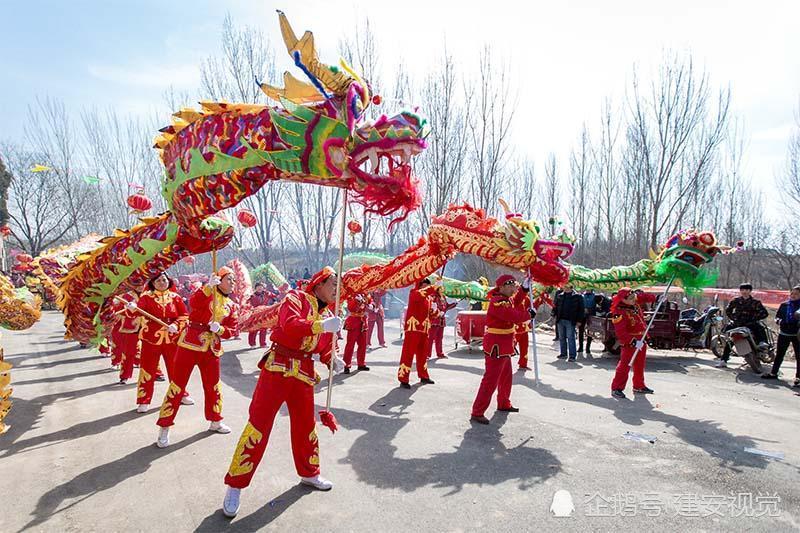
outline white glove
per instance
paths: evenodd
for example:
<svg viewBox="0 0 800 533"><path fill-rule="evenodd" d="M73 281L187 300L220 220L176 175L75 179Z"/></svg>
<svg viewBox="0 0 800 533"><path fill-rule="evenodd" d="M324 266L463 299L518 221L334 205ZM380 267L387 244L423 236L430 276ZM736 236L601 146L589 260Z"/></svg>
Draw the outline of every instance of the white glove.
<svg viewBox="0 0 800 533"><path fill-rule="evenodd" d="M342 327L342 321L338 316L334 316L326 319L322 321L322 328L324 332L332 333L340 331Z"/></svg>
<svg viewBox="0 0 800 533"><path fill-rule="evenodd" d="M176 334L178 331L178 326L175 324L169 324L167 328L167 331L172 334Z"/></svg>
<svg viewBox="0 0 800 533"><path fill-rule="evenodd" d="M640 340L639 340L635 342L635 347L637 350L641 350L645 345L644 341Z"/></svg>
<svg viewBox="0 0 800 533"><path fill-rule="evenodd" d="M125 307L127 311L135 311L138 307L137 303L135 301L131 301L127 303Z"/></svg>
<svg viewBox="0 0 800 533"><path fill-rule="evenodd" d="M340 373L344 370L345 366L344 360L340 357L339 358L338 356L334 358L333 363L333 369L335 374L339 374Z"/></svg>
<svg viewBox="0 0 800 533"><path fill-rule="evenodd" d="M210 331L214 333L218 333L220 331L221 327L220 323L215 321L213 321L208 323Z"/></svg>
<svg viewBox="0 0 800 533"><path fill-rule="evenodd" d="M218 276L214 275L211 275L207 283L208 287L215 287L220 284L221 280Z"/></svg>

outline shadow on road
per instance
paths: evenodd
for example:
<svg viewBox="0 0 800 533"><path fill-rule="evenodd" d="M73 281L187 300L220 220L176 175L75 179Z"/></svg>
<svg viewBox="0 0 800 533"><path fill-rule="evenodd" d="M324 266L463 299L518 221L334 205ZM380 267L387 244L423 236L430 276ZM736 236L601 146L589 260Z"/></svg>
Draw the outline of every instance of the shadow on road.
<svg viewBox="0 0 800 533"><path fill-rule="evenodd" d="M246 517L233 520L226 518L222 513L221 509L214 512L205 518L195 531L199 533L204 532L214 532L226 530L249 531L256 531L266 527L304 496L315 490L299 484L289 489ZM246 497L246 491L242 491L242 498Z"/></svg>
<svg viewBox="0 0 800 533"><path fill-rule="evenodd" d="M120 483L134 476L139 475L148 470L153 462L169 455L211 435L211 432L202 432L182 441L175 443L168 448L162 449L157 448L154 443L141 448L121 458L96 467L80 474L71 480L55 487L41 496L33 513L34 518L19 531L37 527L47 521L53 515L66 510L100 492L111 489ZM62 503L69 499L74 501L62 507Z"/></svg>
<svg viewBox="0 0 800 533"><path fill-rule="evenodd" d="M400 489L407 493L426 486L449 489L448 496L460 492L465 485L497 485L510 480L517 480L520 489L526 489L558 473L561 469L561 462L548 450L527 446L529 439L509 449L502 440L501 429L506 419L507 413L495 413L489 426L474 425L466 430L460 443L450 451L432 454L428 457L407 459L396 457L397 449L392 443L410 420L402 416L411 402L409 397L415 390L394 389L371 405L370 409L378 415L342 409L336 409L337 419L342 427L365 432L355 440L341 464L350 464L360 481L379 488Z"/></svg>
<svg viewBox="0 0 800 533"><path fill-rule="evenodd" d="M541 383L537 386L531 382L524 381L520 384L547 398L592 405L609 411L623 423L635 426L642 425L645 420L661 423L676 430L676 436L685 442L702 450L719 461L720 466L738 472L742 471L739 467L765 468L771 462L764 457L744 452L744 448L758 448L758 440L745 435L734 435L721 427L721 423L711 420L694 420L686 419L655 409L649 399L644 396L634 396L634 400L619 400L609 397L569 392Z"/></svg>

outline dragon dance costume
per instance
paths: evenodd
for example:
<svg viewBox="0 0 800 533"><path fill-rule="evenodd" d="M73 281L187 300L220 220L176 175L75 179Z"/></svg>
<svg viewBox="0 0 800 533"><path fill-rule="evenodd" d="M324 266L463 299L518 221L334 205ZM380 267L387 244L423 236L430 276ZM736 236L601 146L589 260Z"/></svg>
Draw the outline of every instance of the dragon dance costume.
<svg viewBox="0 0 800 533"><path fill-rule="evenodd" d="M366 312L369 305L371 305L371 298L363 294L356 294L347 300L347 307L348 315L344 323L344 329L347 331L345 347L343 356L345 364L345 373L348 373L352 362L354 350L357 350L357 363L359 370L366 370L366 355L368 327Z"/></svg>
<svg viewBox="0 0 800 533"><path fill-rule="evenodd" d="M404 336L400 362L397 377L403 387L408 387L412 362L416 359L417 374L423 383L431 382L427 368L427 356L426 351L430 326L430 316L431 298L435 290L429 279L425 278L416 283L415 289L410 290L404 325Z"/></svg>
<svg viewBox="0 0 800 533"><path fill-rule="evenodd" d="M631 360L636 350L636 343L646 331L646 324L641 306L643 304L649 304L656 301L656 295L643 293L637 295L636 303L632 305L625 304L624 300L631 294L632 290L624 287L614 296L611 307L611 318L617 338L621 346L621 354L611 386L612 391L621 391L625 389L627 383ZM645 342L641 347L633 365L633 385L634 391L646 389L644 374L646 359L647 347Z"/></svg>

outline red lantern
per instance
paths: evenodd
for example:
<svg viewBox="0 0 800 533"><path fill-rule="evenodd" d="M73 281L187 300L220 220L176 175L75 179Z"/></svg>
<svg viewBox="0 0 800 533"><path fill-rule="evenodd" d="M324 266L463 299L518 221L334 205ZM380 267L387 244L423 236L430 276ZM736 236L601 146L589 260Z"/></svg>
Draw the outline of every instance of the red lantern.
<svg viewBox="0 0 800 533"><path fill-rule="evenodd" d="M152 201L145 195L141 192L131 195L127 199L127 204L131 209L133 213L143 213L150 210L152 207Z"/></svg>
<svg viewBox="0 0 800 533"><path fill-rule="evenodd" d="M8 237L11 233L11 228L7 225L2 225L4 226L0 226L0 234L4 237Z"/></svg>
<svg viewBox="0 0 800 533"><path fill-rule="evenodd" d="M30 263L33 259L29 254L23 253L21 253L16 256L16 260L20 263Z"/></svg>
<svg viewBox="0 0 800 533"><path fill-rule="evenodd" d="M258 222L256 217L253 212L247 209L240 209L237 214L237 219L240 223L240 224L246 228L251 228L255 226Z"/></svg>
<svg viewBox="0 0 800 533"><path fill-rule="evenodd" d="M374 95L372 98L372 103L375 105L379 105L382 103L382 99L380 95Z"/></svg>
<svg viewBox="0 0 800 533"><path fill-rule="evenodd" d="M347 227L348 231L349 231L351 236L355 236L357 234L361 233L362 229L362 228L361 224L357 221L356 220L352 220L348 222Z"/></svg>

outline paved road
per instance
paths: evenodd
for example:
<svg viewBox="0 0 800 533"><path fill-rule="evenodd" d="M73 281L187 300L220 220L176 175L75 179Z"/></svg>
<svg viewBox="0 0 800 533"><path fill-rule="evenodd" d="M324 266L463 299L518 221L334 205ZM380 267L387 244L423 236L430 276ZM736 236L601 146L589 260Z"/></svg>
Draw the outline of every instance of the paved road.
<svg viewBox="0 0 800 533"><path fill-rule="evenodd" d="M618 402L607 394L615 359L580 359L577 366L555 361L548 338L539 338L542 381L537 387L529 374L516 374L512 398L522 413L505 416L490 412L491 426L473 426L468 422L469 409L483 369L478 352L453 351L450 358L430 364L434 385L402 390L394 385L400 342L369 353L370 371L335 378L334 403L341 430L335 435L319 428L323 473L337 484L331 493L312 492L298 485L292 464L286 415L279 417L266 455L250 489L245 492L240 516L231 523L218 512L224 491L222 480L245 419L260 354L240 341L228 341L222 363L226 422L235 429L232 435L208 434L200 405L182 408L172 433L172 446L164 451L155 447L157 406L144 415L134 413L134 385L118 386L108 360L61 339L60 315L49 312L31 331L4 334L7 359L14 364L15 403L9 419L11 430L0 438L0 531L250 531L260 529L308 531L680 531L795 531L800 529L800 398L784 383L764 382L749 374L715 369L709 355L655 354L648 362L648 383L657 394ZM555 492L568 491L576 508L570 517L555 518L550 510ZM783 461L744 452L745 447L784 453ZM626 431L658 437L654 444L623 439ZM189 389L198 400L203 396L198 375L194 374ZM397 322L389 322L388 338L398 339ZM325 386L318 389L317 402L325 402ZM165 394L165 383L157 383L157 397ZM792 360L784 373L795 373Z"/></svg>

